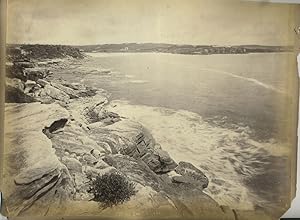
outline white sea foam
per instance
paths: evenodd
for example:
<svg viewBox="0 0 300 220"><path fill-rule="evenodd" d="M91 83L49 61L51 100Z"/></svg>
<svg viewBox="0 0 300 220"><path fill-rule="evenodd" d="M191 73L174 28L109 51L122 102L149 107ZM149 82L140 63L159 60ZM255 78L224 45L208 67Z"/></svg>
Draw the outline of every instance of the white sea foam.
<svg viewBox="0 0 300 220"><path fill-rule="evenodd" d="M165 108L136 105L132 105L124 101L113 101L110 109L125 117L138 121L150 130L156 140L177 162L182 161L187 161L192 163L203 171L208 177L210 181L208 188L205 191L220 204L224 205L228 205L233 208L246 209L251 209L254 205L264 201L248 189L242 181L246 179L264 172L263 168L266 162L263 158L274 153L278 149L275 143L259 143L254 140L250 139L246 132L238 132L227 129L214 126L203 120L201 116L195 113L183 110L174 110Z"/></svg>

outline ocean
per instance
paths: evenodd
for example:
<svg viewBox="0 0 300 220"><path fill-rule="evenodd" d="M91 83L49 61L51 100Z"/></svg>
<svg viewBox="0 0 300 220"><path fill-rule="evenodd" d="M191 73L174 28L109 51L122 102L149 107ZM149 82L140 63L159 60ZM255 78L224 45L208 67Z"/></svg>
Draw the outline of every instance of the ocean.
<svg viewBox="0 0 300 220"><path fill-rule="evenodd" d="M287 166L287 159L289 152L285 146L285 140L279 134L285 122L285 116L281 106L285 105L287 98L286 92L288 85L287 75L288 63L287 53L200 55L189 55L154 53L90 53L88 58L72 73L72 80L81 82L95 87L102 88L110 92L113 105L113 111L141 123L150 130L157 142L177 161L189 161L202 170L208 177L210 181L209 185L205 192L215 199L219 204L242 209L253 209L259 207L266 207L273 208L286 200L283 194L287 192L288 182L284 172ZM92 70L87 74L81 74L80 68Z"/></svg>

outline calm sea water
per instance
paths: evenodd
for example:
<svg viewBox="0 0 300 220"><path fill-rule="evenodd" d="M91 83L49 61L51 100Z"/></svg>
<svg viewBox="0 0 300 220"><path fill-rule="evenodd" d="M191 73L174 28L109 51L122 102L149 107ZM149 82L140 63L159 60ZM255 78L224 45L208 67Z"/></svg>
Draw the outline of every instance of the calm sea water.
<svg viewBox="0 0 300 220"><path fill-rule="evenodd" d="M231 122L238 123L244 123L253 129L258 138L270 138L276 130L276 126L282 115L278 108L285 100L284 92L287 86L286 73L288 66L286 54L282 53L231 55L220 55L200 56L156 53L122 53L118 54L96 53L86 65L97 68L101 67L112 70L112 75L89 74L83 79L86 83L106 89L112 93L112 99L128 100L134 104L165 107L173 109L183 109L198 113L203 117L209 118L213 117L224 118Z"/></svg>
<svg viewBox="0 0 300 220"><path fill-rule="evenodd" d="M150 130L154 137L171 156L178 162L182 160L189 161L204 171L210 180L209 186L205 191L221 204L237 208L251 209L257 206L272 208L286 199L281 195L287 192L287 181L284 170L287 164L286 153L282 148L282 144L276 134L279 126L284 123L284 114L278 106L283 106L287 99L285 92L287 87L286 72L288 65L287 54L283 53L232 55L217 55L201 56L153 53L128 53L124 54L94 53L79 66L70 73L64 74L69 80L80 81L89 85L105 89L111 93L116 106L112 110L124 116L140 122Z"/></svg>

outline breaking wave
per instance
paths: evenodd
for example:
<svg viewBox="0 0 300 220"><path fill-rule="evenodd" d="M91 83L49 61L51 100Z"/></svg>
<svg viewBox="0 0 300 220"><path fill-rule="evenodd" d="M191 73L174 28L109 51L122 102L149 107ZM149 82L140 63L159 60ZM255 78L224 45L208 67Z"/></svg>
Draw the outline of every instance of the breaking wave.
<svg viewBox="0 0 300 220"><path fill-rule="evenodd" d="M245 184L255 176L263 175L265 171L265 167L271 164L269 158L273 155L283 155L288 153L284 151L285 148L278 144L273 140L269 142L261 143L250 138L248 129L250 127L241 127L234 131L227 128L222 128L211 124L203 120L201 116L195 113L183 110L174 110L166 108L145 106L141 105L132 105L125 101L113 101L109 108L123 116L140 122L149 129L156 140L177 162L182 161L189 161L202 170L208 177L210 181L209 185L205 192L215 199L219 204L241 209L252 209L255 205L269 203L265 199L256 194Z"/></svg>

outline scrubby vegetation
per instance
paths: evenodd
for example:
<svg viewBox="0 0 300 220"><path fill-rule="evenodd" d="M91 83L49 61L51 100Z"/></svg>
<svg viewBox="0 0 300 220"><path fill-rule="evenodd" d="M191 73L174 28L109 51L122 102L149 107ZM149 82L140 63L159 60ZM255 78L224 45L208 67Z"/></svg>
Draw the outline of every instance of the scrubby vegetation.
<svg viewBox="0 0 300 220"><path fill-rule="evenodd" d="M122 204L124 202L129 200L131 196L135 195L136 193L135 187L134 183L128 181L126 177L120 174L116 173L109 173L101 176L99 176L92 182L92 186L91 191L94 195L94 196L93 200L101 203L105 208L107 207L111 207L118 204Z"/></svg>
<svg viewBox="0 0 300 220"><path fill-rule="evenodd" d="M25 59L23 58L30 59L49 59L62 58L69 57L78 58L82 58L84 57L82 53L81 53L79 49L71 46L63 45L50 45L28 44L24 44L22 45L7 45L7 56L8 60L12 59L16 60L17 59Z"/></svg>

